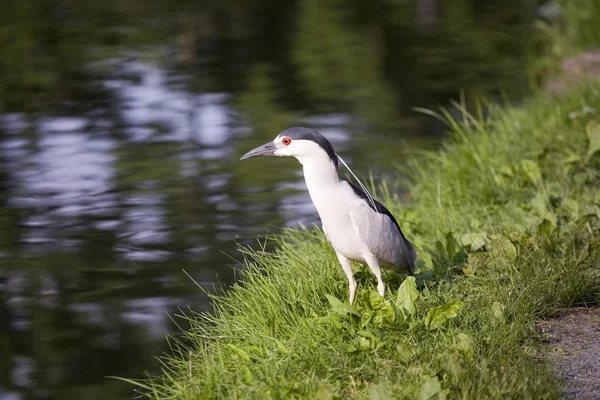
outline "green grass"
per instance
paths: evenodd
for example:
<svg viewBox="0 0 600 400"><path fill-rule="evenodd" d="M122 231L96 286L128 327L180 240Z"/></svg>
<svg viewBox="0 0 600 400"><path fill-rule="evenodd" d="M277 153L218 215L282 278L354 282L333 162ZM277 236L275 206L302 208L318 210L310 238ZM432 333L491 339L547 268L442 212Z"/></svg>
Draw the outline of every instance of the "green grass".
<svg viewBox="0 0 600 400"><path fill-rule="evenodd" d="M533 326L538 318L550 316L557 308L599 301L600 174L599 170L600 146L600 85L589 85L559 99L537 98L519 108L492 107L487 119L464 113L462 121L447 120L454 134L441 151L419 154L408 168L397 172L412 177L411 202L399 202L384 185L377 196L389 207L420 252L417 282L389 273L384 276L388 287L385 302L375 293L376 278L357 265L358 294L354 307L347 305L347 281L327 241L319 230L289 230L275 238L277 250L271 253L245 250L248 266L240 282L229 291L213 297L215 312L189 315L193 328L186 332L187 347L173 340L174 356L163 358L164 374L141 383L150 399L254 398L305 399L362 398L378 399L399 398L558 398L560 389L548 365L539 357L540 339Z"/></svg>

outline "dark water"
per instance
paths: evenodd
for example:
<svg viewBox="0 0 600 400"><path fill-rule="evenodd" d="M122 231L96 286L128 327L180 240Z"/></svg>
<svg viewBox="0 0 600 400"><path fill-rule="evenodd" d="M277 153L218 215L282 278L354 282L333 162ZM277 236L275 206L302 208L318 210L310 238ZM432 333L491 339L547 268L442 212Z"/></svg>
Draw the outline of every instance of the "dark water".
<svg viewBox="0 0 600 400"><path fill-rule="evenodd" d="M442 131L440 125L411 111L412 106L435 107L465 92L468 99L478 95L518 97L526 90L524 75L525 53L532 30L535 1L396 1L300 0L288 2L246 1L135 1L16 0L4 2L0 23L0 399L128 399L134 393L129 385L105 378L108 374L135 378L159 368L154 356L166 351L165 333L178 331L170 317L181 309L208 310L208 298L190 278L208 292L231 282L238 267L236 243L253 244L255 236L317 221L295 159L266 159L238 162L240 155L294 124L318 128L363 177L371 170L376 179L402 179L389 174L406 160L407 149L436 146Z"/></svg>

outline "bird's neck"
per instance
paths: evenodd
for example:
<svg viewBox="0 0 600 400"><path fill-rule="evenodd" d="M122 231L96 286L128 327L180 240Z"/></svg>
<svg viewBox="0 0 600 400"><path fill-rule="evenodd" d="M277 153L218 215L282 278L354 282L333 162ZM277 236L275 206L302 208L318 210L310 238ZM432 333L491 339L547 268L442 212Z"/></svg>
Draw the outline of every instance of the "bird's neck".
<svg viewBox="0 0 600 400"><path fill-rule="evenodd" d="M340 180L335 166L329 158L321 157L309 160L299 160L303 165L304 178L311 198L320 215L321 213L320 207L325 203L328 203L338 198L336 189L340 186Z"/></svg>

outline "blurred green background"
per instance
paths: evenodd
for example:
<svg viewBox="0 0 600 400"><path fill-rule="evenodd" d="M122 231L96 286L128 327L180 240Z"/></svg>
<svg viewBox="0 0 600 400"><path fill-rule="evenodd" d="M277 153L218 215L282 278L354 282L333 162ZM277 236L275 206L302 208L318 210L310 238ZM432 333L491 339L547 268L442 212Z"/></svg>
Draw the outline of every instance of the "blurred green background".
<svg viewBox="0 0 600 400"><path fill-rule="evenodd" d="M210 308L207 297L190 278L209 291L231 283L239 266L235 243L252 244L258 235L277 233L282 226L308 225L318 221L295 160L267 159L238 162L244 152L275 137L284 128L296 125L311 126L324 134L359 175L385 181L400 194L402 177L391 174L416 149L436 146L444 132L442 125L413 111L412 106L435 108L465 96L467 103L480 95L496 100L518 101L529 89L525 62L534 49L534 20L553 11L536 0L306 0L285 1L245 0L171 1L1 0L0 25L0 355L0 399L104 399L131 398L131 386L104 377L108 375L135 377L160 368L154 357L169 349L163 335L179 331L169 316L189 308L198 311Z"/></svg>

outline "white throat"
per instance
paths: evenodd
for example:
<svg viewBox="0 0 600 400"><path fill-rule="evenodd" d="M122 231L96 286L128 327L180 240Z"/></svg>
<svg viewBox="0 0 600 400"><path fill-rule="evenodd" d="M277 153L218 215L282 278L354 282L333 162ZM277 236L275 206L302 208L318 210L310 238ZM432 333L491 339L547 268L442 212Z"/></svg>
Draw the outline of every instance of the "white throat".
<svg viewBox="0 0 600 400"><path fill-rule="evenodd" d="M306 184L311 198L320 216L323 217L323 213L333 204L339 199L339 192L341 183L335 166L325 152L321 154L317 153L310 156L296 157L303 166L303 171Z"/></svg>
<svg viewBox="0 0 600 400"><path fill-rule="evenodd" d="M324 151L323 154L315 154L310 156L296 157L303 166L304 175L307 186L314 185L322 185L333 184L339 182L339 179L336 167Z"/></svg>

